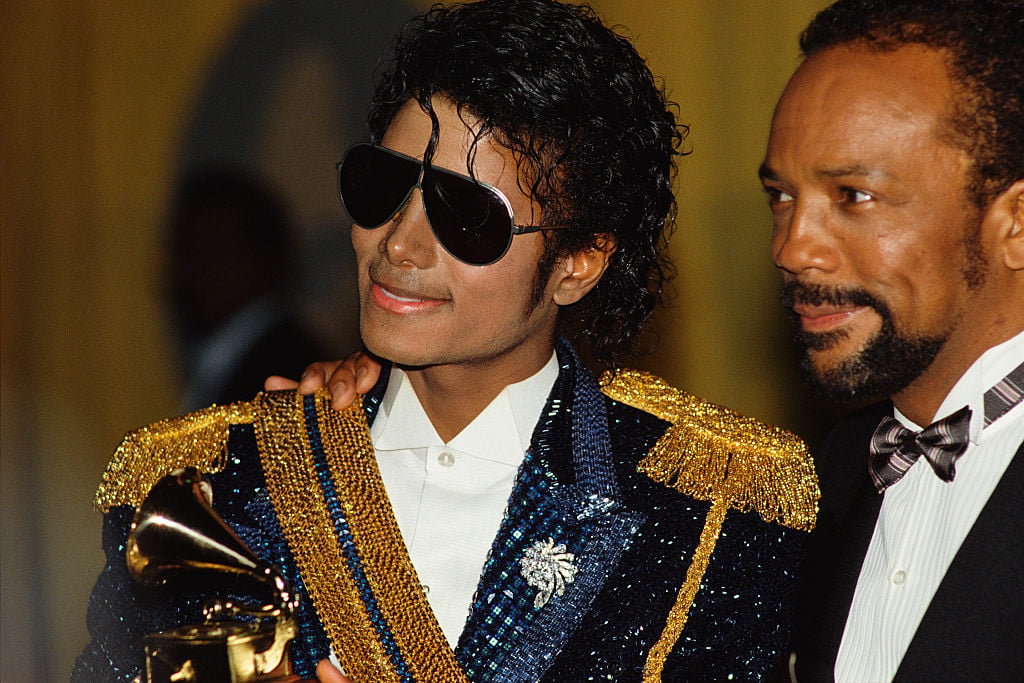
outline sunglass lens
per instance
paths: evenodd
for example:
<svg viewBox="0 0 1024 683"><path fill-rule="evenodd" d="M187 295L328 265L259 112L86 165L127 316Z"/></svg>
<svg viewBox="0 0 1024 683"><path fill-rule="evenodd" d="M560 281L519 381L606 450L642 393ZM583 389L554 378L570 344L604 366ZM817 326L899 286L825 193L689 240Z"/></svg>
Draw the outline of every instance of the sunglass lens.
<svg viewBox="0 0 1024 683"><path fill-rule="evenodd" d="M400 209L418 179L420 171L419 164L392 154L368 144L359 144L352 147L346 155L339 169L339 188L342 202L351 219L361 227L374 228L384 224Z"/></svg>
<svg viewBox="0 0 1024 683"><path fill-rule="evenodd" d="M439 242L455 257L473 265L484 265L492 263L505 254L512 237L512 221L508 208L500 198L488 189L470 180L432 168L423 179L425 208L432 228Z"/></svg>

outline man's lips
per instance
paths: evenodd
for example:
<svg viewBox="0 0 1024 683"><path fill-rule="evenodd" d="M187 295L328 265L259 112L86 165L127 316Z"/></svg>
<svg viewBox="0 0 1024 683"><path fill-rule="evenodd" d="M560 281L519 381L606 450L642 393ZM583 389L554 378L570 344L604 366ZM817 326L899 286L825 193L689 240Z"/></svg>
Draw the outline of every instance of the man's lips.
<svg viewBox="0 0 1024 683"><path fill-rule="evenodd" d="M388 311L401 314L409 314L429 311L445 304L447 300L425 296L395 287L387 287L371 280L370 293L370 298L373 305Z"/></svg>
<svg viewBox="0 0 1024 683"><path fill-rule="evenodd" d="M845 305L834 305L828 304L816 305L797 303L792 306L793 312L798 316L803 330L812 333L829 331L845 324L869 308L869 307L849 304Z"/></svg>

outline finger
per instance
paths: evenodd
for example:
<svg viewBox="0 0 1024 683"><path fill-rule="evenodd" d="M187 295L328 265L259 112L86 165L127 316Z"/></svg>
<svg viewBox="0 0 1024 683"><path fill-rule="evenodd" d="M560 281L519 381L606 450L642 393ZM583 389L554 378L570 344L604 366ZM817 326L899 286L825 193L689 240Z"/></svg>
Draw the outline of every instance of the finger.
<svg viewBox="0 0 1024 683"><path fill-rule="evenodd" d="M376 385L381 369L380 362L371 356L360 352L350 355L339 367L335 369L328 381L328 385L332 395L332 404L335 409L342 410L348 407L355 399L357 394L365 394Z"/></svg>
<svg viewBox="0 0 1024 683"><path fill-rule="evenodd" d="M351 405L356 397L356 391L354 383L354 378L347 372L339 376L337 370L329 382L329 388L332 398L332 406L335 410L342 411Z"/></svg>
<svg viewBox="0 0 1024 683"><path fill-rule="evenodd" d="M268 391L287 390L294 390L299 386L297 381L285 377L273 375L266 378L264 384L264 390Z"/></svg>
<svg viewBox="0 0 1024 683"><path fill-rule="evenodd" d="M306 367L298 384L298 388L299 392L305 395L311 394L325 385L326 380L334 366L333 362L316 362Z"/></svg>
<svg viewBox="0 0 1024 683"><path fill-rule="evenodd" d="M356 379L355 388L359 394L364 394L371 390L378 380L381 372L381 364L377 359L367 354L357 354L350 358L355 363L355 375Z"/></svg>
<svg viewBox="0 0 1024 683"><path fill-rule="evenodd" d="M320 683L353 683L352 679L346 676L335 666L327 659L323 659L317 664L316 672Z"/></svg>
<svg viewBox="0 0 1024 683"><path fill-rule="evenodd" d="M335 369L328 380L328 386L332 396L332 406L337 410L345 410L356 398L356 369L354 360L357 355L350 356Z"/></svg>

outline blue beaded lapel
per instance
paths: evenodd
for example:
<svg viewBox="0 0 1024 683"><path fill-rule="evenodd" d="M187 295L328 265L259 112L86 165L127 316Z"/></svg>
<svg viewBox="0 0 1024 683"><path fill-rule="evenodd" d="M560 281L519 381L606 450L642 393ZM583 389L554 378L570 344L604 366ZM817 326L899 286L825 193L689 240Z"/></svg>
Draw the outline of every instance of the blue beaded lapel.
<svg viewBox="0 0 1024 683"><path fill-rule="evenodd" d="M556 348L561 371L517 478L504 519L484 567L471 613L456 650L457 658L472 681L534 681L540 678L567 642L644 520L643 514L623 510L615 475L603 398L598 385L568 344L560 340ZM534 605L538 591L521 573L521 560L528 549L548 541L564 545L575 571L562 596L555 594L541 608Z"/></svg>

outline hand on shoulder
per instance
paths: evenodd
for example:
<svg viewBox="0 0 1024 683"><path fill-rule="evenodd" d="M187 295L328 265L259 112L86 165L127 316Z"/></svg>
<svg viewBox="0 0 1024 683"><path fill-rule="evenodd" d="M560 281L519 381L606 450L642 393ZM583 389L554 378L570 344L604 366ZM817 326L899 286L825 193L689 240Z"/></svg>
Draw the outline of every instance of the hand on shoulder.
<svg viewBox="0 0 1024 683"><path fill-rule="evenodd" d="M285 390L296 390L305 395L311 394L323 387L327 387L331 393L333 409L340 411L348 407L358 395L365 394L375 385L380 375L381 365L374 357L358 351L343 360L314 362L305 369L299 381L279 376L271 376L265 380L264 389L268 391Z"/></svg>

